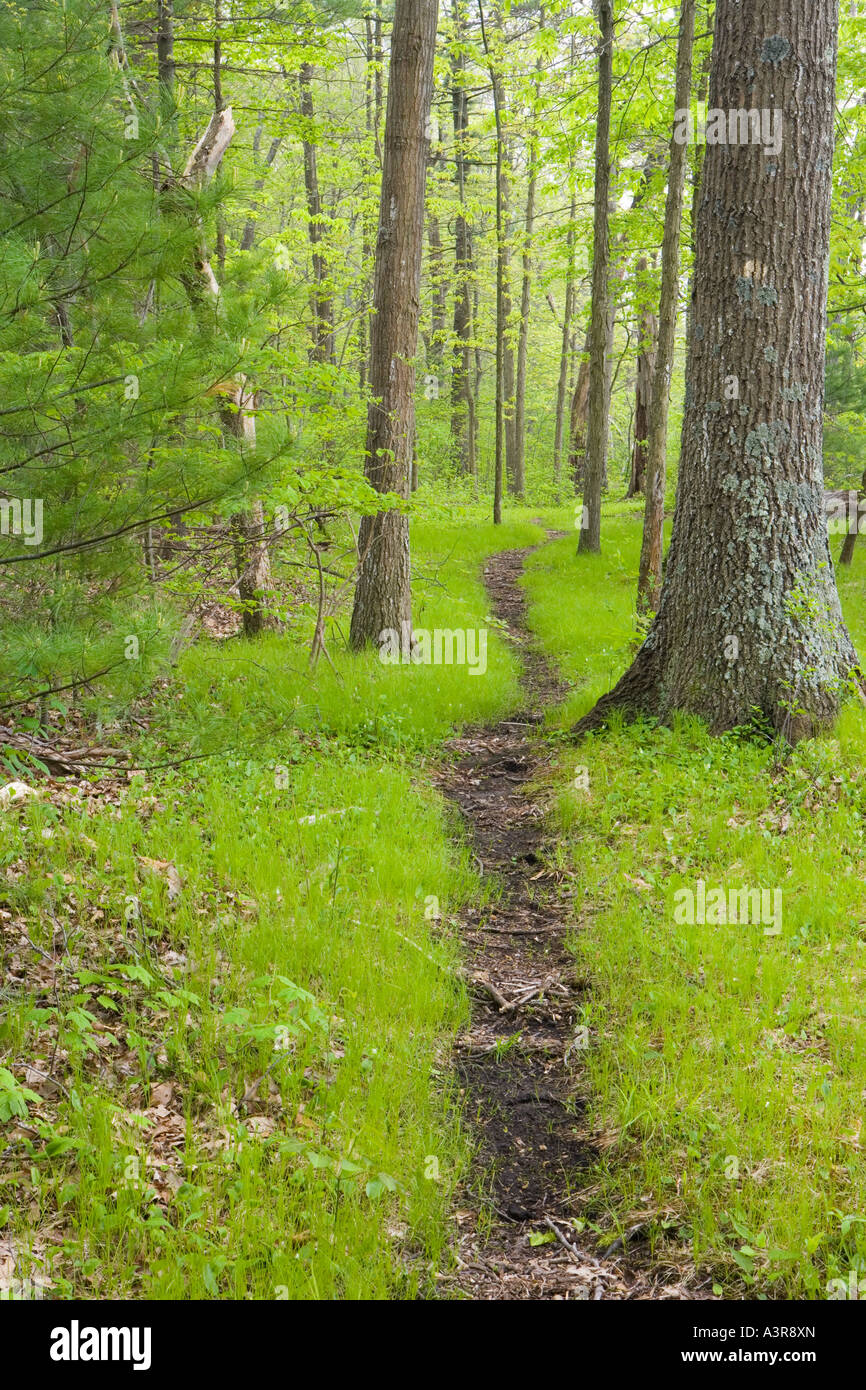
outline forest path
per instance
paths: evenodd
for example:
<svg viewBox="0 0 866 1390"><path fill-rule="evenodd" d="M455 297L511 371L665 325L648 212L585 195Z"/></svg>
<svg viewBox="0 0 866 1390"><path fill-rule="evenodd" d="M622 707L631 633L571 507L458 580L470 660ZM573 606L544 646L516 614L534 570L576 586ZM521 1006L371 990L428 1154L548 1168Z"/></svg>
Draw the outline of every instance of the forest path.
<svg viewBox="0 0 866 1390"><path fill-rule="evenodd" d="M564 912L539 852L544 837L543 812L527 785L539 776L548 755L536 732L545 708L563 697L566 688L543 653L533 644L526 622L524 594L518 583L529 549L502 552L489 558L483 576L495 616L504 623L521 656L525 708L494 726L469 730L448 745L459 756L445 776L441 789L461 809L479 864L501 887L501 896L487 907L468 908L459 915L473 1005L470 1027L457 1041L455 1064L464 1101L464 1115L478 1145L475 1168L459 1197L456 1277L445 1286L476 1300L617 1299L634 1297L633 1280L613 1259L601 1260L576 1245L574 1192L582 1171L595 1157L592 1136L585 1126L580 1092L581 1054L575 1019L582 983L576 980L574 958L566 947ZM545 1243L530 1244L532 1234L546 1237Z"/></svg>

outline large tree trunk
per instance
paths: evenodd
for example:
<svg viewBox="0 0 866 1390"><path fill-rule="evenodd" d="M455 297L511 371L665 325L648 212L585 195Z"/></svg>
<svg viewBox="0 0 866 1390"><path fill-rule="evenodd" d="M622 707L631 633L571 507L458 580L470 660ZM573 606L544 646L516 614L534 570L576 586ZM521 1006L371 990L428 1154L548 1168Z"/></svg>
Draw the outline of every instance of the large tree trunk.
<svg viewBox="0 0 866 1390"><path fill-rule="evenodd" d="M598 105L596 127L591 326L587 446L582 516L578 552L598 552L600 548L601 502L606 471L609 428L611 321L609 302L609 208L610 164L609 146L612 94L613 0L598 0L597 12L600 32L598 59Z"/></svg>
<svg viewBox="0 0 866 1390"><path fill-rule="evenodd" d="M371 324L370 389L365 456L365 476L379 493L392 492L404 498L408 496L414 435L414 390L424 223L424 198L428 149L427 122L430 111L438 0L396 0L392 34L374 287L374 313ZM384 629L403 633L402 623L411 623L410 557L408 516L393 509L362 518L359 535L360 567L349 636L355 650L377 640Z"/></svg>
<svg viewBox="0 0 866 1390"><path fill-rule="evenodd" d="M661 586L668 413L673 366L679 293L679 254L686 167L687 145L677 140L676 132L671 141L663 239L659 321L656 357L648 416L646 481L646 498L638 583L638 605L641 610L656 609ZM695 21L695 0L682 0L675 84L675 105L677 112L690 108L692 57Z"/></svg>
<svg viewBox="0 0 866 1390"><path fill-rule="evenodd" d="M700 715L716 732L750 723L756 716L793 742L834 717L857 658L842 618L829 547L823 500L822 413L837 33L835 0L717 0L709 108L770 110L782 124L781 148L774 155L757 144L707 144L700 197L692 325L689 337L682 442L673 537L656 619L632 666L577 729L598 725L614 705L664 718L679 708Z"/></svg>
<svg viewBox="0 0 866 1390"><path fill-rule="evenodd" d="M463 49L465 14L461 0L453 0L453 14L455 29L455 45L451 60L452 104L455 158L455 178L458 196L458 211L455 220L455 286L453 324L454 336L451 385L451 431L453 458L461 472L477 475L475 444L475 398L472 379L472 285L473 273L471 231L465 208L466 134L468 127L468 98L465 85L465 55Z"/></svg>

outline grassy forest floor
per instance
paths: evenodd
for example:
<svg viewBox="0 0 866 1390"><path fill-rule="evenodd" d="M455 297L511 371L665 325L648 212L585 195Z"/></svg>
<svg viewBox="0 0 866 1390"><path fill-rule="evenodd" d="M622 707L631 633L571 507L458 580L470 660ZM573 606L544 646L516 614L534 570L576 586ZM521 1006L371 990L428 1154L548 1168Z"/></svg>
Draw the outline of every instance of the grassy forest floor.
<svg viewBox="0 0 866 1390"><path fill-rule="evenodd" d="M729 1296L826 1297L828 1280L866 1273L861 1123L866 1082L862 990L866 946L864 709L850 705L831 734L787 751L741 734L713 740L692 720L667 729L617 727L574 744L566 731L623 669L635 640L633 593L640 534L640 509L619 503L606 508L603 556L577 558L572 511L520 512L498 529L465 519L413 525L415 623L423 628L488 628L488 668L396 666L342 654L335 628L326 661L310 674L301 635L197 643L141 711L136 758L142 769L84 779L31 779L38 793L0 812L2 1011L0 1027L0 1283L14 1294L29 1283L49 1296L298 1299L452 1296L460 1214L489 1177L472 1159L479 1138L454 1068L454 1039L472 1034L462 922L488 923L503 898L439 785L454 761L454 731L489 728L522 710L519 653L483 589L482 566L493 553L538 547L525 561L527 624L567 687L530 734L539 767L514 793L545 810L536 870L565 924L578 991L569 1023L586 1042L573 1080L593 1153L574 1181L566 1235L597 1260L605 1249L625 1282L682 1279ZM780 936L756 927L676 927L672 894L701 876L709 883L781 887L785 914ZM846 615L861 653L866 647L866 547L840 579ZM542 1221L524 1231L527 1255L558 1239ZM516 1020L497 1044L504 1065L521 1029Z"/></svg>

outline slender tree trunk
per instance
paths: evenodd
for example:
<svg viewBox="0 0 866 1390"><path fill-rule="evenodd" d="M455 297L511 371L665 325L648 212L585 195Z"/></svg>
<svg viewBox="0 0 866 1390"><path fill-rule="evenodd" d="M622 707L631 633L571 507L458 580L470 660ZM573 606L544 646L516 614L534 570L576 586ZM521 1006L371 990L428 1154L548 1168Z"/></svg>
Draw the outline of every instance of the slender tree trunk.
<svg viewBox="0 0 866 1390"><path fill-rule="evenodd" d="M272 624L266 613L266 603L273 586L262 502L256 499L248 511L235 513L231 518L237 591L240 602L243 631L246 637L255 637ZM255 392L247 391L245 380L241 377L234 393L233 403L236 408L223 407L221 414L224 433L240 439L251 449L255 449L256 437L254 416L248 412L255 404ZM225 19L224 0L214 0L215 37L213 51L213 88L214 122L218 123L226 107L222 84L222 61L221 26ZM225 266L225 230L222 215L218 212L216 252L221 275Z"/></svg>
<svg viewBox="0 0 866 1390"><path fill-rule="evenodd" d="M313 361L334 362L334 320L333 299L327 283L327 266L323 243L324 219L318 176L317 151L312 84L313 69L311 63L302 63L299 72L299 108L303 123L303 152L304 178L308 215L309 240L311 249L314 285L312 300L313 326Z"/></svg>
<svg viewBox="0 0 866 1390"><path fill-rule="evenodd" d="M240 602L240 619L245 637L255 637L275 623L266 611L272 590L271 559L265 534L264 507L257 498L246 512L236 512L230 521L234 546L236 585ZM256 449L256 421L251 411L256 403L256 393L247 390L245 378L240 377L231 399L233 408L227 404L221 409L222 430L228 435L233 435L250 450ZM223 0L215 0L214 9L215 32L214 47L214 125L218 126L224 113L231 118L222 95L222 48L220 40L220 27L225 18ZM222 218L217 217L217 263L223 270L225 263L225 233ZM207 175L185 173L186 182L203 181L219 169L221 159ZM213 291L217 296L220 291L214 281Z"/></svg>
<svg viewBox="0 0 866 1390"><path fill-rule="evenodd" d="M160 115L167 129L166 145L171 152L176 138L175 85L176 68L174 55L173 0L157 0L157 72Z"/></svg>
<svg viewBox="0 0 866 1390"><path fill-rule="evenodd" d="M646 443L648 427L648 415L656 348L657 320L643 302L637 316L637 339L639 348L636 365L635 429L627 497L643 492L646 463ZM651 176L659 163L658 157L654 152L645 161L640 180L629 210L630 215L638 210L650 185ZM623 232L618 239L618 253L611 278L612 282L622 282L625 278L627 266L626 255L628 232ZM641 256L635 269L635 280L639 297L641 277L646 273L648 263L646 256ZM616 302L611 295L611 312L615 322Z"/></svg>
<svg viewBox="0 0 866 1390"><path fill-rule="evenodd" d="M444 265L444 256L438 215L432 211L428 213L428 238L430 275L432 291L430 351L429 358L431 367L438 372L442 363L446 332L446 321L448 294L448 285Z"/></svg>
<svg viewBox="0 0 866 1390"><path fill-rule="evenodd" d="M717 0L709 98L711 110L767 110L782 127L778 154L757 142L706 145L700 199L692 326L689 334L684 415L673 536L657 614L631 668L577 728L599 725L614 706L666 719L678 708L699 715L717 732L760 720L792 742L832 720L858 661L841 614L827 535L821 453L827 271L829 257L837 26L836 0Z"/></svg>
<svg viewBox="0 0 866 1390"><path fill-rule="evenodd" d="M504 158L499 101L495 97L497 134L496 147L496 315L495 382L495 443L493 520L496 525L502 522L502 507L504 460L504 443L505 345L508 294L507 287L507 251L504 239L504 191L503 168ZM494 91L498 89L498 81L494 79Z"/></svg>
<svg viewBox="0 0 866 1390"><path fill-rule="evenodd" d="M639 347L636 365L634 431L629 484L627 494L630 498L644 493L646 476L650 402L652 398L652 385L657 351L658 319L645 303L638 312L637 329ZM647 257L640 257L636 268L639 278L648 269Z"/></svg>
<svg viewBox="0 0 866 1390"><path fill-rule="evenodd" d="M854 550L859 532L864 522L864 509L863 504L866 499L866 470L864 470L861 482L861 487L858 496L858 507L856 519L849 518L849 527L840 554L839 561L841 565L848 566L852 563Z"/></svg>
<svg viewBox="0 0 866 1390"><path fill-rule="evenodd" d="M567 261L565 293L560 356L560 365L557 392L553 460L553 468L557 503L560 499L561 467L565 429L567 382L574 299L574 260L576 197L573 179L574 171L572 167L572 184L569 223L566 238Z"/></svg>
<svg viewBox="0 0 866 1390"><path fill-rule="evenodd" d="M455 45L451 60L452 76L452 105L458 211L455 220L455 285L453 327L454 337L451 386L451 435L454 461L462 473L477 475L475 446L475 397L472 380L472 289L473 273L471 231L465 208L466 133L468 128L468 101L465 85L465 57L462 46L465 24L465 13L461 0L453 0L453 14L455 29Z"/></svg>
<svg viewBox="0 0 866 1390"><path fill-rule="evenodd" d="M501 187L501 261L502 293L498 303L497 334L502 343L502 398L505 462L505 473L511 494L515 495L517 490L516 397L515 350L513 332L513 304L511 290L511 155L507 138L503 135L501 146L501 156L498 160L498 177ZM504 129L504 104L500 108L500 129ZM504 103L504 90L500 78L500 101Z"/></svg>
<svg viewBox="0 0 866 1390"><path fill-rule="evenodd" d="M254 186L256 193L260 192L264 185L267 172L272 166L282 144L282 137L273 137L262 167L262 173L256 180ZM245 251L251 250L255 240L256 220L254 216L248 216L240 242L240 250ZM257 128L254 138L253 147L254 159L258 166L258 157L262 131L261 123ZM254 202L251 206L252 211L257 211L257 206Z"/></svg>
<svg viewBox="0 0 866 1390"><path fill-rule="evenodd" d="M177 128L175 101L175 83L176 71L174 55L173 0L157 0L157 74L159 115L165 131L163 143L165 158L169 166L169 178L174 165ZM145 548L151 575L156 576L158 560L169 560L173 551L171 535L181 533L186 528L182 513L174 513L169 516L168 530L160 528L162 534L157 542L158 531L149 526ZM153 172L154 186L158 193L166 171L160 172L159 157L153 154ZM158 309L158 285L153 281L153 311Z"/></svg>
<svg viewBox="0 0 866 1390"><path fill-rule="evenodd" d="M589 357L591 350L591 330L587 329L583 349L580 355L577 378L572 396L570 412L570 442L569 469L573 482L575 495L581 494L585 480L586 437L589 385Z"/></svg>
<svg viewBox="0 0 866 1390"><path fill-rule="evenodd" d="M374 83L374 115L377 158L380 166L383 162L383 154L381 142L382 125L384 105L383 100L383 83L384 55L382 29L382 0L375 0L374 7L374 50L375 60Z"/></svg>
<svg viewBox="0 0 866 1390"><path fill-rule="evenodd" d="M224 107L222 84L222 53L221 26L225 18L223 0L215 0L214 11L213 77L214 109L218 114ZM217 209L216 224L216 255L221 277L225 275L226 247L225 217L221 205Z"/></svg>
<svg viewBox="0 0 866 1390"><path fill-rule="evenodd" d="M361 302L358 324L358 355L359 383L362 394L366 388L368 339L368 314L367 310L368 288L367 271L372 251L372 220L365 209L362 213L362 229L361 262L362 269ZM365 15L365 101L365 132L369 142L373 134L373 15L368 11ZM364 170L366 186L372 174L372 161L365 155Z"/></svg>
<svg viewBox="0 0 866 1390"><path fill-rule="evenodd" d="M257 636L273 623L267 617L263 601L272 590L272 578L263 506L258 498L252 504L249 511L232 515L230 524L233 540L237 592L241 607L243 632L246 637Z"/></svg>
<svg viewBox="0 0 866 1390"><path fill-rule="evenodd" d="M600 544L602 491L606 475L609 428L609 361L611 349L611 318L609 304L609 239L610 135L614 25L612 0L598 0L597 10L600 34L598 65L598 105L596 127L592 292L587 447L582 517L578 552L599 552Z"/></svg>
<svg viewBox="0 0 866 1390"><path fill-rule="evenodd" d="M587 421L590 373L589 366L592 343L592 324L590 318L579 366L577 382L573 391L571 405L569 470L573 479L575 495L583 489L585 482L585 466L587 443ZM610 402L610 376L612 369L611 349L616 315L616 300L613 294L608 293L608 347L605 364L607 380L605 389ZM632 211L636 210L645 195L655 162L651 156L645 162L640 183L636 191L631 207ZM619 241L620 252L610 277L611 282L621 282L625 275L625 261L622 249L626 242L626 234L622 234ZM606 484L606 474L602 481Z"/></svg>
<svg viewBox="0 0 866 1390"><path fill-rule="evenodd" d="M428 145L427 126L431 103L438 0L396 0L393 23L374 290L374 314L371 324L370 384L372 396L368 409L365 474L375 491L408 497L414 436L414 394ZM377 640L385 629L403 635L402 623L411 623L410 553L408 517L398 510L387 510L362 519L359 536L360 568L351 623L350 641L355 650Z"/></svg>
<svg viewBox="0 0 866 1390"><path fill-rule="evenodd" d="M698 211L703 163L704 145L698 141L695 145L691 162L690 181L690 247L692 255L692 263L686 300L686 333L690 333L696 251ZM695 100L705 108L707 100L711 59L711 52L707 51L704 55L695 82ZM704 32L711 24L710 0L699 0L699 6L696 12L696 28Z"/></svg>
<svg viewBox="0 0 866 1390"><path fill-rule="evenodd" d="M661 587L668 414L673 367L679 292L679 254L687 154L687 144L678 142L676 129L670 143L668 181L661 259L661 282L658 339L649 410L647 438L646 498L638 583L638 606L640 610L656 609ZM690 108L692 58L695 22L695 0L682 0L676 68L675 101L677 112Z"/></svg>
<svg viewBox="0 0 866 1390"><path fill-rule="evenodd" d="M427 357L428 366L435 374L438 382L444 354L449 291L448 278L446 273L439 215L435 203L435 186L427 210L427 226L429 257L429 277L431 289L430 341ZM435 128L435 150L432 135L429 168L434 171L444 162L438 123L434 122Z"/></svg>
<svg viewBox="0 0 866 1390"><path fill-rule="evenodd" d="M381 162L380 135L382 96L381 75L382 52L381 37L381 0L376 0L365 16L365 131L374 148L374 158L365 157L365 183L372 180L374 166ZM358 335L359 381L361 391L365 391L367 380L369 329L369 316L368 301L371 288L367 270L373 254L375 234L375 215L365 208L362 218L362 246L361 255L363 272L362 291L363 302L360 309Z"/></svg>
<svg viewBox="0 0 866 1390"><path fill-rule="evenodd" d="M528 342L531 305L533 240L539 157L538 109L543 61L540 56L536 65L537 76L535 81L530 133L528 144L528 175L522 255L522 278L515 395L515 427L514 489L516 497L523 499L525 492L525 453L526 447L525 406ZM542 8L541 23L545 16Z"/></svg>
<svg viewBox="0 0 866 1390"><path fill-rule="evenodd" d="M497 147L496 165L497 195L497 339L501 346L501 386L505 473L510 493L515 494L517 465L515 348L512 318L513 309L511 287L511 151L506 118L507 109L505 88L502 71L505 48L505 32L501 0L493 0L492 15L497 40L495 54L491 57L485 32L484 45L489 64L494 93ZM484 1L479 0L479 10Z"/></svg>
<svg viewBox="0 0 866 1390"><path fill-rule="evenodd" d="M496 139L496 279L495 426L494 491L493 520L495 525L502 522L502 506L504 459L504 426L503 411L504 403L507 308L508 302L507 275L507 248L505 235L506 193L505 159L503 125L503 95L498 56L492 56L488 40L483 10L483 0L479 0L479 16L484 50L487 58L493 93Z"/></svg>

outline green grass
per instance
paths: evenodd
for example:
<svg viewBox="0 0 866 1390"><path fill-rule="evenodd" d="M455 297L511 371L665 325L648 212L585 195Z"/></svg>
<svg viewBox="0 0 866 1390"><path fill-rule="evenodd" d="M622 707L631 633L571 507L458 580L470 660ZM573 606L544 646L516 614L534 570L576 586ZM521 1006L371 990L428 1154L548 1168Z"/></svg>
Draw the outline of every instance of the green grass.
<svg viewBox="0 0 866 1390"><path fill-rule="evenodd" d="M409 1298L432 1289L448 1254L448 1206L469 1154L451 1089L450 1040L467 1015L449 916L484 893L453 818L429 782L428 769L457 725L497 718L520 699L514 660L489 615L479 572L486 554L543 538L525 510L494 530L468 507L413 523L415 625L490 629L485 678L458 667L388 666L344 651L345 611L329 622L330 665L307 666L313 611L300 604L288 636L195 645L154 701L139 760L192 759L109 783L81 801L62 786L0 816L3 1015L0 1024L0 1239L3 1257L62 1297ZM568 534L529 559L530 623L574 687L545 730L553 750L554 858L571 894L576 969L594 980L581 1021L588 1026L587 1074L598 1128L608 1132L585 1217L607 1231L646 1220L659 1257L690 1257L726 1291L825 1297L829 1280L866 1272L861 1124L866 1081L864 1042L864 711L847 707L834 731L776 764L773 749L733 738L713 739L692 719L671 730L617 727L571 746L566 729L620 674L635 640L633 600L641 508L625 503L605 509L603 555L577 558L572 509L542 514ZM702 877L708 884L782 888L783 933L767 938L760 926L677 927L673 894ZM866 546L840 584L854 638L866 649Z"/></svg>
<svg viewBox="0 0 866 1390"><path fill-rule="evenodd" d="M518 695L513 656L491 626L485 678L458 667L390 667L345 653L332 626L330 645L335 667L306 668L310 614L301 612L291 636L195 646L158 702L141 756L157 762L177 751L194 759L172 769L137 774L117 793L80 802L61 793L9 810L0 819L5 975L0 1065L6 1068L6 1150L0 1169L0 1238L19 1258L19 1277L49 1281L56 1297L406 1298L429 1286L444 1257L449 1199L468 1154L450 1089L449 1044L467 1009L448 927L449 912L483 890L440 799L426 783L425 764L460 721L490 719L510 708ZM416 625L490 627L480 573L483 556L497 548L531 544L543 534L526 519L496 529L474 523L413 526Z"/></svg>
<svg viewBox="0 0 866 1390"><path fill-rule="evenodd" d="M748 1289L784 1297L826 1298L831 1280L866 1274L866 1177L862 1129L866 1080L866 848L865 711L852 702L827 736L803 744L780 766L772 748L733 737L711 738L699 722L684 718L672 729L615 726L572 747L558 738L553 811L557 862L573 894L573 947L579 972L594 981L582 1021L590 1029L586 1063L596 1122L611 1142L598 1166L592 1217L607 1229L648 1221L654 1252L661 1257L682 1248L733 1297ZM586 711L623 670L634 633L633 598L640 528L634 518L605 516L602 557L577 558L572 537L547 548L530 560L528 581L533 627L576 687L556 723L565 725ZM767 937L761 925L677 926L674 893L702 878L709 885L782 889L783 932ZM866 546L840 582L846 615L861 652L866 648Z"/></svg>

